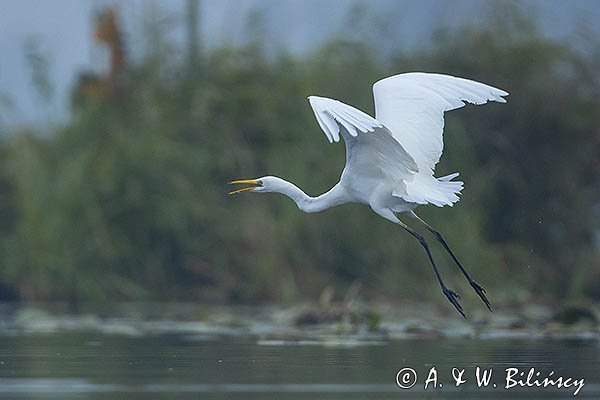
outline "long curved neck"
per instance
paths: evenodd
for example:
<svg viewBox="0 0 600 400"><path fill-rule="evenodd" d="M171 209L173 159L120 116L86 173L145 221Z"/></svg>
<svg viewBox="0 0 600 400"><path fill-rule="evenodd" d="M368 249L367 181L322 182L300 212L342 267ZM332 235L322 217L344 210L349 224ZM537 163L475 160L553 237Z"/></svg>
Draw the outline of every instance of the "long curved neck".
<svg viewBox="0 0 600 400"><path fill-rule="evenodd" d="M292 199L302 211L309 213L319 212L332 207L348 202L346 193L342 186L338 183L327 192L317 197L311 197L295 185L287 181L284 181L277 191L278 192Z"/></svg>

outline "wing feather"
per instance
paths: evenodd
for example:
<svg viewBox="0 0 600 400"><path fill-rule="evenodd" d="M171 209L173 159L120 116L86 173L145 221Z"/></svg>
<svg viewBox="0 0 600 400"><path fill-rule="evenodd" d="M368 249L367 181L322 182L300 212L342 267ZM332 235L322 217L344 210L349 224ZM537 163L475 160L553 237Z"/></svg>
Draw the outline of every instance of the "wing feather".
<svg viewBox="0 0 600 400"><path fill-rule="evenodd" d="M339 141L341 135L346 143L347 153L346 169L351 168L356 165L360 165L363 172L370 171L374 175L384 175L395 181L418 172L418 167L415 161L399 142L393 137L391 132L381 122L367 114L355 108L336 100L315 96L309 96L309 101L319 125L331 143Z"/></svg>
<svg viewBox="0 0 600 400"><path fill-rule="evenodd" d="M391 132L394 138L403 145L422 171L428 170L432 172L440 158L443 150L443 131L444 125L443 112L463 107L467 103L479 105L492 101L503 103L507 101L501 96L508 96L507 92L479 82L447 75L424 73L405 73L383 79L375 83L373 88L376 112L376 120L384 124Z"/></svg>
<svg viewBox="0 0 600 400"><path fill-rule="evenodd" d="M322 129L331 143L340 141L340 126L344 128L352 136L358 136L357 130L363 133L371 132L375 129L384 126L379 121L365 113L355 108L333 99L315 96L309 96L308 99L317 120Z"/></svg>

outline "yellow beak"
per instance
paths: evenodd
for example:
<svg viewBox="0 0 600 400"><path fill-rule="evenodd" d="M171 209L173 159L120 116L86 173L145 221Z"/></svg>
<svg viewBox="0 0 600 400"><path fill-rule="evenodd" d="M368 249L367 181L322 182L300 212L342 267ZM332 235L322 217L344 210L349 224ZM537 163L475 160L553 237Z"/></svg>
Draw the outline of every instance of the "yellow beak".
<svg viewBox="0 0 600 400"><path fill-rule="evenodd" d="M259 187L263 185L257 180L235 180L228 183L231 184L242 184L253 185L249 187L246 187L232 191L227 194L232 195L248 191L252 191L257 187Z"/></svg>

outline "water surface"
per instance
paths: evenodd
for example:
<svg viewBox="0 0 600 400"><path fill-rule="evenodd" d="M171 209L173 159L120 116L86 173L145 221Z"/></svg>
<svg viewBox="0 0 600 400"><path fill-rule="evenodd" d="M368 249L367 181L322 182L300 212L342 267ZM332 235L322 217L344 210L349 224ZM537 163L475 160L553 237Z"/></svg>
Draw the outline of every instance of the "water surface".
<svg viewBox="0 0 600 400"><path fill-rule="evenodd" d="M598 340L441 338L359 342L353 340L329 342L305 340L264 340L254 337L211 335L164 335L133 337L96 333L70 333L30 334L18 333L0 336L0 398L56 399L380 399L429 398L442 399L573 398L574 388L519 388L505 389L505 368L516 368L526 373L531 367L544 378L553 370L555 376L585 378L585 385L576 398L600 398L600 346ZM396 373L406 367L413 368L418 375L417 385L403 391L396 385ZM474 376L476 366L493 370L489 388L478 388ZM436 368L442 388L424 390L424 382L432 367ZM450 372L454 367L465 370L463 377L468 381L456 388Z"/></svg>

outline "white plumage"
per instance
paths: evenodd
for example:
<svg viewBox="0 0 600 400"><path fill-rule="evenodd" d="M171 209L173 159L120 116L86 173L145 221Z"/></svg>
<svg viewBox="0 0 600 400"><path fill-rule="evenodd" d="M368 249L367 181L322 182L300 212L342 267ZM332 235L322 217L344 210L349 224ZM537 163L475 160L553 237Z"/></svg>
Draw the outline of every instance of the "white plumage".
<svg viewBox="0 0 600 400"><path fill-rule="evenodd" d="M478 82L446 75L419 73L407 73L390 77L376 82L373 87L376 113L376 118L336 100L314 96L308 97L318 123L330 142L338 142L343 136L347 150L347 160L341 182L355 196L353 200L372 204L376 199L370 199L373 193L390 189L384 194L393 198L384 202L386 210L373 210L394 221L389 212L399 212L411 210L419 204L433 204L437 206L451 205L459 200L458 195L463 188L463 182L450 180L459 175L453 174L437 179L433 177L433 171L443 151L443 112L465 106L465 102L482 105L488 101L506 102L501 96L507 96L507 92ZM379 179L376 185L370 184L365 194L364 182ZM367 133L374 137L366 138Z"/></svg>
<svg viewBox="0 0 600 400"><path fill-rule="evenodd" d="M433 170L440 158L443 148L443 130L444 124L443 113L452 110L463 107L465 102L480 105L489 101L506 102L502 97L509 94L505 91L474 81L445 75L420 73L406 73L383 79L375 83L373 88L376 112L376 119L389 128L394 136L407 150L413 157L420 168Z"/></svg>
<svg viewBox="0 0 600 400"><path fill-rule="evenodd" d="M464 315L455 293L446 288L442 281L425 239L399 220L397 214L403 212L409 212L429 229L444 246L486 305L490 307L482 288L472 280L452 253L441 235L418 217L413 211L418 205L431 204L438 206L452 205L459 200L458 196L463 188L463 181L453 181L458 172L437 179L433 174L443 150L444 112L462 107L467 103L479 105L492 101L504 103L507 92L479 82L446 75L415 72L396 75L376 82L373 87L376 114L375 118L353 107L336 100L314 96L308 98L319 125L331 143L344 140L346 147L346 163L339 182L328 192L316 197L309 196L296 186L280 178L269 176L252 180L241 180L231 182L253 185L230 192L234 194L247 191L281 193L293 199L300 209L306 212L315 212L348 202L365 203L380 216L399 224L419 240L426 250L444 293L456 308Z"/></svg>

